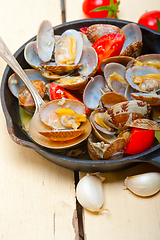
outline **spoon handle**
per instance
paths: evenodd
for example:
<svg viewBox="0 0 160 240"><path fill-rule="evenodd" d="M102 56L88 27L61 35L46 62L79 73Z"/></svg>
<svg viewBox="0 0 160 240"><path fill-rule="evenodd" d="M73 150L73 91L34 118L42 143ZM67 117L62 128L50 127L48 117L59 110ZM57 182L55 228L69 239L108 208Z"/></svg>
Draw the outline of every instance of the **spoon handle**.
<svg viewBox="0 0 160 240"><path fill-rule="evenodd" d="M38 110L40 110L45 104L45 103L29 79L17 61L3 41L1 37L0 38L0 55L7 63L17 75L18 75L29 90L35 102L36 108Z"/></svg>

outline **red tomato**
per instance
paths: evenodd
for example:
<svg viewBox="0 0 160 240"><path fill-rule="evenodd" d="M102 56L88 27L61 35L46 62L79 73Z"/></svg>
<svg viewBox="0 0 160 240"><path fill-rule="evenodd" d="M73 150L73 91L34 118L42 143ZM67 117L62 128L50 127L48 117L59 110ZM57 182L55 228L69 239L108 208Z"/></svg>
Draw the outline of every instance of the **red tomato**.
<svg viewBox="0 0 160 240"><path fill-rule="evenodd" d="M93 10L98 7L106 6L110 6L110 8L111 17L115 17L116 16L112 16L114 15L112 14L117 12L116 9L118 8L119 2L117 5L117 0L84 0L83 4L82 5L82 9L86 16L92 18L105 18L110 17L110 16L108 16L109 11L104 10L106 11L90 12Z"/></svg>
<svg viewBox="0 0 160 240"><path fill-rule="evenodd" d="M63 88L61 87L57 84L53 82L52 82L50 86L50 94L51 100L60 99L64 97L69 99L73 99L78 100L75 96L70 93Z"/></svg>
<svg viewBox="0 0 160 240"><path fill-rule="evenodd" d="M88 27L83 27L85 28L80 28L80 30L83 34L87 34L86 33Z"/></svg>
<svg viewBox="0 0 160 240"><path fill-rule="evenodd" d="M80 101L80 100L68 91L67 92L64 88L53 82L52 82L50 86L50 94L51 100L60 99L64 98L77 100ZM86 114L90 111L88 110L90 109L86 108Z"/></svg>
<svg viewBox="0 0 160 240"><path fill-rule="evenodd" d="M137 154L147 150L152 146L154 140L155 132L154 130L149 130L137 128L132 128L128 141L126 146L125 153L130 154Z"/></svg>
<svg viewBox="0 0 160 240"><path fill-rule="evenodd" d="M97 52L98 58L98 62L99 68L101 63L104 59L105 59L109 57L116 56L118 56L120 53L124 43L125 39L124 35L113 33L112 34L108 34L101 37L96 41L94 42L92 46L95 50Z"/></svg>
<svg viewBox="0 0 160 240"><path fill-rule="evenodd" d="M158 29L157 25L157 21L156 16L160 21L160 11L156 10L154 11L149 11L145 13L139 18L138 23L139 24L140 24L147 27L157 31Z"/></svg>

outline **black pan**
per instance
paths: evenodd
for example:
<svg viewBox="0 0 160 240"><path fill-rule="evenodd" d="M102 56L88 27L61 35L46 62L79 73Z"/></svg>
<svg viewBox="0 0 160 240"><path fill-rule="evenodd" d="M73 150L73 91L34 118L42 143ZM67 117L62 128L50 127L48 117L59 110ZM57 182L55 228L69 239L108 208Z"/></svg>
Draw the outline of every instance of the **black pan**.
<svg viewBox="0 0 160 240"><path fill-rule="evenodd" d="M145 152L132 156L124 157L120 159L115 160L93 161L87 156L76 158L66 157L66 150L60 153L55 150L48 149L40 146L33 142L31 140L26 133L22 130L17 99L13 96L8 88L7 82L9 77L13 72L9 66L7 66L3 75L1 86L1 98L2 106L6 120L8 130L9 134L14 141L19 144L23 146L31 148L47 159L56 164L75 171L80 171L93 172L97 171L104 172L115 171L130 167L141 162L147 162L160 167L160 144L159 144ZM112 24L117 26L121 28L126 24L131 22L126 21L111 19L84 19L86 20L81 20L67 23L54 27L55 34L58 35L62 34L65 30L70 29L74 29L79 30L80 28L89 26L93 24L103 23ZM139 25L141 27L143 38L143 50L142 54L156 53L160 53L160 33ZM36 36L35 36L22 46L14 55L17 59L23 69L31 68L26 62L24 58L24 48L27 43L36 39ZM86 142L81 146L85 148Z"/></svg>

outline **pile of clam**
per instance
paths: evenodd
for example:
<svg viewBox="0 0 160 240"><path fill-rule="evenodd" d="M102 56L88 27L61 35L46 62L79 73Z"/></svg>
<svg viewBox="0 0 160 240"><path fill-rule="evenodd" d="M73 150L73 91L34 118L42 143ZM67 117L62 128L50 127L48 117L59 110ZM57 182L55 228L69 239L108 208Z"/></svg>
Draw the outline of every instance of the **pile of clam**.
<svg viewBox="0 0 160 240"><path fill-rule="evenodd" d="M66 30L61 36L55 36L51 23L47 21L43 21L39 28L36 40L27 44L24 51L24 55L27 62L34 69L29 69L25 70L30 80L34 80L35 87L43 98L45 94L48 94L50 101L50 83L54 82L68 91L81 94L82 105L90 110L86 116L84 109L81 113L74 107L76 100L71 100L67 106L65 98L59 99L58 104L56 99L56 109L46 113L44 108L39 116L44 116L42 121L50 126L51 121L54 130L57 123L61 125L56 132L57 136L51 134L44 136L54 141L71 141L68 138L63 139L64 132L69 132L69 135L80 127L82 135L86 129L81 128L84 122L89 120L90 130L82 140L87 140L88 153L93 160L118 158L124 155L126 144L132 127L142 128L147 129L160 130L160 126L158 122L160 118L159 114L160 97L159 93L160 87L160 55L156 54L144 55L140 56L142 48L142 34L140 28L135 24L127 24L121 29L116 26L105 24L99 24L88 26L86 34L80 32L73 29ZM98 62L98 57L96 52L92 45L96 40L105 35L112 33L117 33L125 35L125 42L123 47L119 56L110 57L102 61L101 66L101 72L97 74ZM33 111L34 107L34 102L30 100L32 98L26 88L21 88L22 84L19 78L14 73L9 79L9 87L11 91L19 100L19 105L29 111ZM72 137L72 142L74 138L78 145L77 136L75 133Z"/></svg>

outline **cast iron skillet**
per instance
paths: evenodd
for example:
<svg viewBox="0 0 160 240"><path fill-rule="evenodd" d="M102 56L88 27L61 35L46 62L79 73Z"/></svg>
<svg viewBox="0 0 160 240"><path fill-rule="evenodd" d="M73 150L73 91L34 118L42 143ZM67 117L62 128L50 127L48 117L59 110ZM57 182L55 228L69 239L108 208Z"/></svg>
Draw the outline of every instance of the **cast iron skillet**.
<svg viewBox="0 0 160 240"><path fill-rule="evenodd" d="M148 162L152 164L160 167L160 144L157 145L149 150L137 155L124 157L120 159L115 160L93 161L88 158L84 159L79 159L67 157L64 149L64 155L60 155L57 151L49 149L42 147L31 141L27 134L22 130L21 125L19 114L18 104L17 99L13 96L8 88L7 82L9 77L13 72L9 66L7 66L4 73L2 80L1 87L1 98L2 106L6 120L7 126L8 131L12 139L17 143L23 146L31 148L47 159L56 164L75 171L80 171L93 172L97 171L104 172L115 171L130 167L141 162ZM70 29L74 29L79 30L80 28L89 26L93 24L103 23L112 24L117 26L121 28L126 24L131 22L126 21L111 19L84 19L86 20L81 20L67 23L54 27L55 34L58 35L62 34L65 30ZM156 53L160 53L160 33L154 31L140 25L142 31L143 39L143 50L142 54ZM31 68L26 62L23 54L25 46L27 43L36 39L36 36L35 36L22 46L14 55L17 59L23 69Z"/></svg>

